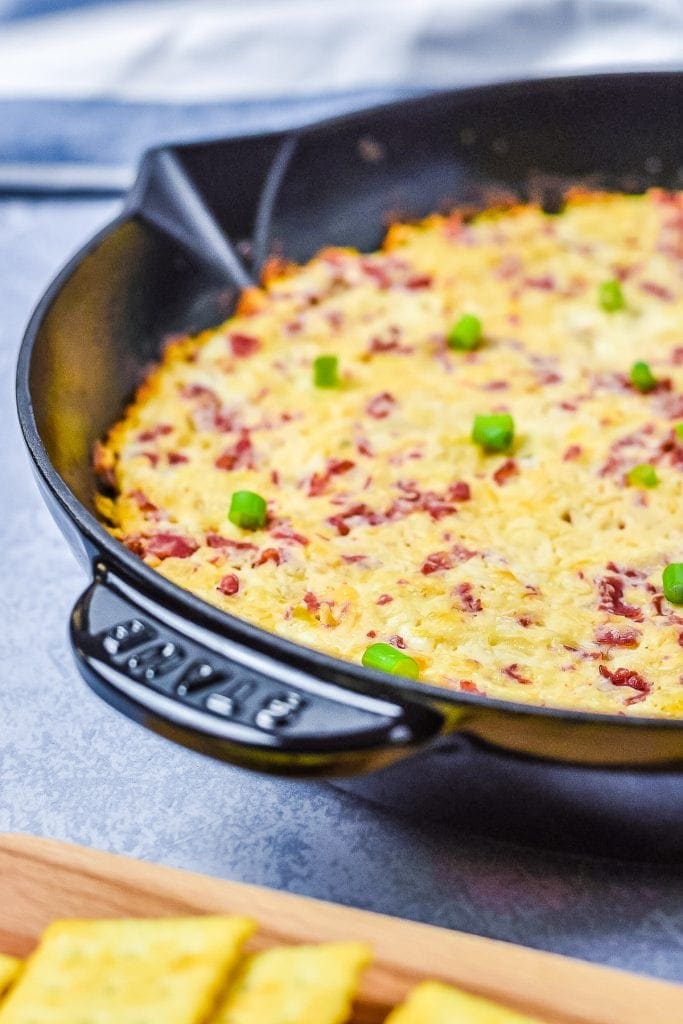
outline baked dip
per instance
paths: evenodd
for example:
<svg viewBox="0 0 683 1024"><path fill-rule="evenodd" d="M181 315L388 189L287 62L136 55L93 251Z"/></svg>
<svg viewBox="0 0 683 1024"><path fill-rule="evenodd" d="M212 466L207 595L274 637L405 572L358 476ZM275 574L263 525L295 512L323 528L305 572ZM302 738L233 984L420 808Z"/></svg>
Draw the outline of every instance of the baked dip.
<svg viewBox="0 0 683 1024"><path fill-rule="evenodd" d="M532 205L392 225L381 251L371 254L327 247L305 266L271 265L260 288L243 293L236 315L215 330L174 342L94 456L106 488L98 497L98 510L114 536L167 578L223 610L303 645L438 686L526 703L621 714L676 717L683 714L683 547L680 513L683 498L683 196L656 190L641 196L582 193L570 194L560 214L551 215Z"/></svg>

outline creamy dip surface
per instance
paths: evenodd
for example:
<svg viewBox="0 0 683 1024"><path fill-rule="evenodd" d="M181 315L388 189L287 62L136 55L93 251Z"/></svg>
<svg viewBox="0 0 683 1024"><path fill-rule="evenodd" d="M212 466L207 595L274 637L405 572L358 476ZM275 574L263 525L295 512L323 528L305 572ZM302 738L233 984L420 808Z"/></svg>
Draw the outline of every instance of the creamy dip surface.
<svg viewBox="0 0 683 1024"><path fill-rule="evenodd" d="M301 644L359 663L370 644L385 643L412 660L423 683L532 704L636 715L683 716L683 612L662 591L665 566L683 561L683 339L683 195L653 191L643 196L575 193L558 216L525 205L468 218L456 213L392 227L381 251L369 255L342 248L325 249L306 265L271 267L262 287L245 292L236 315L217 329L174 342L94 456L104 486L97 508L113 534L165 577L230 613ZM235 492L243 490L264 498L268 518L253 530L227 518Z"/></svg>

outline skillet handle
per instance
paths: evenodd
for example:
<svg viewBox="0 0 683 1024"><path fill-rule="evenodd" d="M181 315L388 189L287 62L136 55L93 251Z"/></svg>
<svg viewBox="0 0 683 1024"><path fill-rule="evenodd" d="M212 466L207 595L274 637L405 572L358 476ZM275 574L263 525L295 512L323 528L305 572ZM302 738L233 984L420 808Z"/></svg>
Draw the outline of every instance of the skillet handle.
<svg viewBox="0 0 683 1024"><path fill-rule="evenodd" d="M71 618L70 637L79 670L93 690L115 708L154 731L212 757L267 772L307 775L347 775L380 767L408 755L440 733L444 723L439 713L430 707L367 696L297 670L224 637L213 634L140 595L121 579L104 569L76 602Z"/></svg>

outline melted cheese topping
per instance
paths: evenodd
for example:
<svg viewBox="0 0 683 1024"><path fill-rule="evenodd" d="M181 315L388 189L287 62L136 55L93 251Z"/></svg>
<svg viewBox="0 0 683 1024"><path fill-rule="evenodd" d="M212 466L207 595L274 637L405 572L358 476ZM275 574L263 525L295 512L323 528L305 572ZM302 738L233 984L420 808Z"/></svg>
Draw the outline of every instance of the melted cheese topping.
<svg viewBox="0 0 683 1024"><path fill-rule="evenodd" d="M683 715L683 616L662 597L662 569L683 557L680 512L683 495L683 442L673 428L683 416L683 196L652 192L643 197L576 194L556 217L527 205L466 221L459 214L392 226L382 251L368 256L348 249L327 249L305 266L277 272L262 288L244 294L238 314L216 330L173 344L95 458L99 470L115 488L116 498L99 496L99 508L114 534L168 578L224 610L292 640L356 662L372 642L390 642L418 661L422 682L535 704L635 715ZM516 430L513 449L505 454L485 454L470 438L476 413L511 412ZM269 524L251 534L226 519L232 493L241 489L253 490L268 499ZM449 349L446 334L463 313L476 314L483 324L482 346L471 354ZM338 355L342 384L332 390L313 386L312 363L321 353ZM629 369L638 359L648 361L659 385L646 395L629 385ZM607 313L598 302L601 282L619 279L626 308ZM653 463L660 483L651 490L627 485L629 468Z"/></svg>

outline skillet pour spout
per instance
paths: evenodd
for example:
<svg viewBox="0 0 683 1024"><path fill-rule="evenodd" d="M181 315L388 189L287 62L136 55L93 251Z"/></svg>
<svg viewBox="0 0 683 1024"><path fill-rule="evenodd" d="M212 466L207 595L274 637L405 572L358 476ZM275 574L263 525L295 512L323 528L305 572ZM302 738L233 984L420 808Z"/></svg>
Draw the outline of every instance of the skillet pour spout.
<svg viewBox="0 0 683 1024"><path fill-rule="evenodd" d="M169 738L217 758L269 772L324 776L362 773L386 766L462 732L497 750L536 759L653 773L683 762L683 722L563 711L496 701L476 694L447 691L348 664L293 644L208 606L154 572L109 535L94 515L93 445L117 418L169 337L219 324L231 311L240 289L255 281L272 250L300 262L330 242L370 250L380 242L388 214L417 217L447 205L483 206L505 193L553 204L573 184L636 191L655 185L675 187L680 173L680 114L683 76L672 71L517 82L438 94L357 113L292 132L167 147L147 153L121 216L82 249L50 286L28 326L19 357L17 384L19 417L42 493L91 580L71 615L71 639L80 672L98 694L129 716Z"/></svg>

